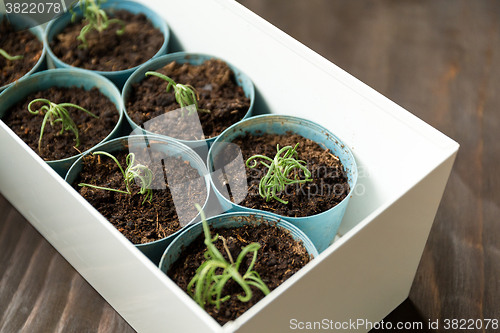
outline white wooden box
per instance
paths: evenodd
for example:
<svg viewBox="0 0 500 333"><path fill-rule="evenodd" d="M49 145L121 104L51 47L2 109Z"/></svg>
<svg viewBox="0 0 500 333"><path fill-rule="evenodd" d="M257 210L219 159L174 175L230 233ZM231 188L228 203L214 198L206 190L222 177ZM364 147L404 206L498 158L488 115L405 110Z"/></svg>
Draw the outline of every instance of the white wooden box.
<svg viewBox="0 0 500 333"><path fill-rule="evenodd" d="M0 121L0 191L118 312L139 332L289 332L298 322L347 323L362 319L376 324L407 298L427 238L458 149L458 144L328 61L232 0L142 0L147 5L163 15L173 34L169 51L181 50L213 54L232 63L251 77L257 90L255 110L261 113L289 114L313 120L325 126L347 143L354 153L359 167L358 183L339 231L340 238L317 258L235 321L221 327L113 227ZM370 328L361 324L356 331L365 332ZM48 185L48 191L41 191L41 184Z"/></svg>

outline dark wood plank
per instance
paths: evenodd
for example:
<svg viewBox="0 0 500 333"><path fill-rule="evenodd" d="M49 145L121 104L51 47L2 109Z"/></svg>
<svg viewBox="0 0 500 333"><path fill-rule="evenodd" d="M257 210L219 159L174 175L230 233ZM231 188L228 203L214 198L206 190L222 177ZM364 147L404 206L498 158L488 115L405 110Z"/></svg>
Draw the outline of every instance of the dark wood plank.
<svg viewBox="0 0 500 333"><path fill-rule="evenodd" d="M29 223L6 201L0 193L0 332L27 332L32 333L61 332L117 332L122 333L135 332L117 313Z"/></svg>
<svg viewBox="0 0 500 333"><path fill-rule="evenodd" d="M500 294L500 223L500 174L497 169L500 162L500 146L498 142L500 126L500 96L497 91L500 87L500 1L434 0L403 1L393 0L338 0L334 1L312 0L239 0L244 5L433 126L453 138L462 145L426 246L410 295L414 311L421 313L424 322L449 319L500 319L500 306L497 299ZM408 307L389 318L393 321L412 308ZM485 331L492 332L496 331L491 327ZM441 324L439 331L446 331Z"/></svg>

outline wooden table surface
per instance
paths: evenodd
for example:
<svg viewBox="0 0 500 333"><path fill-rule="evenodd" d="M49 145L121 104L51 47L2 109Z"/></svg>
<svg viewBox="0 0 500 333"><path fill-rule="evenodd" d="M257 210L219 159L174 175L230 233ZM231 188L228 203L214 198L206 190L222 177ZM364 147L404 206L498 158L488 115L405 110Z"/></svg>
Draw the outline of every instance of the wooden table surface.
<svg viewBox="0 0 500 333"><path fill-rule="evenodd" d="M432 229L408 299L386 319L394 322L420 320L424 322L449 319L500 319L500 222L500 173L497 168L500 164L500 92L500 2L492 0L334 0L239 0L247 7L461 144L460 150ZM134 332L131 328L0 194L0 332ZM467 332L496 332L491 328L487 330L467 330Z"/></svg>

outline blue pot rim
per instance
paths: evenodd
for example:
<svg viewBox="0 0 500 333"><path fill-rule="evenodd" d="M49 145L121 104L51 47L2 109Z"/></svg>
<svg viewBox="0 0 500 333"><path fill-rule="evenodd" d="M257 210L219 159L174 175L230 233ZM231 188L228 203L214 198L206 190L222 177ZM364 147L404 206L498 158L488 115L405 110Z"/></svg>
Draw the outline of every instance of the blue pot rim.
<svg viewBox="0 0 500 333"><path fill-rule="evenodd" d="M233 125L240 123L249 117L254 106L255 98L255 88L253 82L248 75L232 64L224 59L209 54L189 52L181 52L175 52L160 56L149 61L141 65L137 69L127 80L122 90L122 103L124 106L124 114L128 122L135 125L148 135L158 135L176 140L188 145L194 145L196 144L214 142L222 133L217 136L208 139L198 140L184 140L157 133L151 132L142 128L133 121L129 116L126 107L126 95L132 85L134 80L140 71L147 67L153 67L159 63L163 63L166 59L170 60L167 64L178 59L184 59L189 60L189 57L207 59L216 59L224 61L236 75L236 71L247 78L250 83L250 89L249 93L250 105L247 112L243 118Z"/></svg>
<svg viewBox="0 0 500 333"><path fill-rule="evenodd" d="M48 52L48 45L45 33L43 29L38 25L37 25L35 21L27 17L20 15L15 16L18 17L32 25L32 27L28 29L31 33L37 37L42 44L42 53L39 59L33 67L27 73L17 80L15 81L0 87L0 93L11 87L18 81L23 80L32 75L38 69L45 59ZM37 31L39 35L38 37L32 30L33 29ZM7 14L2 14L5 15Z"/></svg>
<svg viewBox="0 0 500 333"><path fill-rule="evenodd" d="M72 170L85 156L102 147L103 145L112 144L119 141L127 140L130 138L144 138L144 135L127 135L104 142L102 142L81 154L68 170L64 179L67 183L67 178ZM189 223L172 234L164 238L152 242L141 244L132 244L139 249L162 243L169 238L174 240L184 231L195 225L194 221L200 216L199 211ZM147 140L157 140L172 146L178 145L181 150L192 152L193 157L198 159L202 166L206 167L202 159L189 147L180 142L171 139L156 135L147 135ZM210 195L211 189L210 183L207 178L206 170L201 170L204 176L202 176L205 180L205 184L207 188L207 193L202 209L205 209ZM198 168L196 168L199 172Z"/></svg>
<svg viewBox="0 0 500 333"><path fill-rule="evenodd" d="M319 254L314 244L304 232L291 223L275 215L264 213L261 211L256 212L233 212L220 214L206 219L207 223L210 227L213 220L225 217L230 218L234 217L235 218L245 216L255 216L264 219L271 224L275 223L276 227L283 228L293 233L298 237L294 237L294 239L302 241L304 247L308 253L311 259L319 257ZM182 237L192 229L198 227L203 222L200 221L183 230L184 231L170 243L164 252L158 266L162 271L163 261L167 254L176 243L182 239ZM308 245L313 250L309 252ZM202 228L200 234L204 233ZM307 242L308 246L306 246Z"/></svg>
<svg viewBox="0 0 500 333"><path fill-rule="evenodd" d="M352 158L352 164L351 168L353 171L353 177L352 186L350 186L349 192L343 200L333 207L323 212L316 214L303 217L290 217L258 209L245 207L234 203L226 199L218 190L210 176L210 181L213 189L217 196L233 206L236 206L247 211L257 212L261 212L293 222L310 218L314 218L326 215L342 203L349 200L356 185L357 181L357 164L351 149L339 138L326 128L310 120L294 116L273 114L266 114L262 115L254 116L247 120L244 120L231 126L219 135L210 149L207 158L206 164L209 173L213 172L212 154L212 150L215 144L219 142L226 142L221 140L227 132L228 133L231 131L235 132L237 126L244 126L246 121L254 121L260 119L273 118L277 117L281 118L280 123L283 118L304 124L310 124L315 127L320 127L323 133L329 137L333 138L338 141Z"/></svg>
<svg viewBox="0 0 500 333"><path fill-rule="evenodd" d="M148 7L134 1L124 0L110 0L103 4L104 9L112 4L118 4L117 8L120 8L120 4L132 3L140 7L142 13L147 13L147 16L154 16L158 17L160 22L162 23L159 29L164 36L164 41L158 52L145 62L134 67L128 69L116 71L102 71L86 69L69 65L58 58L51 49L48 38L49 33L58 20L67 15L71 15L69 10L56 18L50 21L45 30L44 38L47 46L47 53L53 61L63 68L77 68L98 74L102 76L112 77L113 76L120 76L124 74L131 74L141 66L162 54L162 50L167 47L170 37L170 31L166 22L155 12ZM76 11L81 11L78 7Z"/></svg>
<svg viewBox="0 0 500 333"><path fill-rule="evenodd" d="M107 78L97 74L90 71L83 70L78 68L71 67L69 68L63 68L51 69L40 72L33 74L19 82L19 84L29 84L31 80L35 80L37 77L55 74L60 75L70 75L76 71L81 73L82 75L86 75L96 79L96 83L99 80L103 80L103 82L108 83L111 89L115 89L117 96L120 96L120 93L117 87ZM102 144L106 142L111 135L117 130L121 123L123 119L123 105L121 98L117 99L118 106L112 102L116 106L119 117L115 126L111 132L100 142L95 146L83 152L67 158L56 160L46 161L46 163L50 165L56 163L61 163L70 161L71 159L78 158L95 147ZM16 84L6 89L0 93L0 98L2 94L18 88ZM52 86L58 86L58 83L55 79ZM95 87L99 88L101 86L96 84ZM73 85L77 87L77 84Z"/></svg>

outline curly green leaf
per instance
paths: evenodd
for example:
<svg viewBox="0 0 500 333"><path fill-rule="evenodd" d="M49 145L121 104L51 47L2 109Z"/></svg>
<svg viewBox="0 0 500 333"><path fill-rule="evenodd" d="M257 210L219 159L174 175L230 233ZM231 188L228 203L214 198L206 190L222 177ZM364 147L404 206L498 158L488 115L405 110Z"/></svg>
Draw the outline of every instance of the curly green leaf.
<svg viewBox="0 0 500 333"><path fill-rule="evenodd" d="M14 61L19 60L24 58L24 56L22 55L12 56L8 54L5 50L1 49L0 50L0 55L1 55L5 58L10 61Z"/></svg>
<svg viewBox="0 0 500 333"><path fill-rule="evenodd" d="M201 112L210 113L210 110L200 109L198 106L199 95L193 86L189 85L184 85L176 82L169 77L163 74L153 71L149 71L145 73L145 76L155 76L160 78L168 82L166 90L168 93L173 86L174 91L174 95L176 100L179 105L183 108L190 105L195 105L195 110ZM188 117L196 112L189 110ZM181 115L184 116L183 110L181 108Z"/></svg>
<svg viewBox="0 0 500 333"><path fill-rule="evenodd" d="M85 36L92 30L96 30L100 33L109 28L110 25L114 23L121 25L121 28L116 31L116 35L122 35L125 31L125 24L122 20L116 19L109 19L105 11L100 8L102 4L106 2L106 0L76 0L71 4L70 9L72 16L71 21L75 22L78 14L73 10L77 5L81 9L84 19L87 23L81 30L77 39L83 43L77 47L87 49L88 47L88 43Z"/></svg>
<svg viewBox="0 0 500 333"><path fill-rule="evenodd" d="M126 158L127 168L124 170L115 156L103 151L98 151L91 153L94 155L103 155L112 159L117 165L122 173L125 185L127 191L93 185L92 184L80 183L79 186L83 186L110 191L132 195L130 185L133 181L138 182L138 186L140 186L139 194L143 195L146 194L142 202L143 205L147 200L151 202L153 196L153 192L151 186L154 176L152 171L147 166L140 164L135 164L135 153L129 153Z"/></svg>
<svg viewBox="0 0 500 333"><path fill-rule="evenodd" d="M312 181L311 176L312 175L305 165L305 161L294 159L297 154L296 150L299 144L298 142L294 147L287 146L280 149L278 144L277 146L277 153L273 159L263 155L255 155L249 158L246 162L246 166L249 168L255 168L258 164L257 159L261 159L260 163L265 166L268 170L265 176L262 177L259 183L259 195L264 198L265 198L268 203L272 198L284 204L289 202L279 198L276 194L284 190L287 185L294 184L301 184L308 181ZM302 170L305 177L304 179L299 179L297 173L293 178L289 178L289 175L296 170ZM261 160L272 162L269 165ZM253 161L253 165L249 163Z"/></svg>
<svg viewBox="0 0 500 333"><path fill-rule="evenodd" d="M41 127L39 141L39 151L41 148L41 144L43 135L47 121L49 121L52 127L56 122L61 122L62 126L60 134L61 134L65 131L72 131L74 134L76 143L75 147L78 147L80 143L79 138L78 128L70 116L67 107L72 107L85 112L93 117L100 118L87 110L75 104L69 103L65 103L57 104L50 101L46 99L35 99L29 103L28 107L28 111L32 114L37 115L41 113L45 113L43 121ZM33 104L38 102L45 103L40 109L33 111L32 106Z"/></svg>
<svg viewBox="0 0 500 333"><path fill-rule="evenodd" d="M221 303L230 299L230 295L222 296L223 289L227 282L231 279L240 285L245 295L237 295L238 299L243 302L248 302L252 297L251 285L259 289L266 295L270 292L268 288L262 280L257 272L252 270L257 257L257 252L260 248L260 244L256 243L252 243L242 249L235 264L227 262L213 243L220 237L211 237L207 222L204 214L199 205L196 206L201 215L205 239L205 243L207 247L205 254L206 261L198 268L194 276L187 286L187 290L190 296L203 308L207 304L215 304L218 310ZM253 257L252 262L244 276L239 273L239 268L246 254L253 252ZM220 267L223 271L219 274L215 273Z"/></svg>

